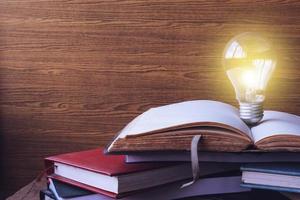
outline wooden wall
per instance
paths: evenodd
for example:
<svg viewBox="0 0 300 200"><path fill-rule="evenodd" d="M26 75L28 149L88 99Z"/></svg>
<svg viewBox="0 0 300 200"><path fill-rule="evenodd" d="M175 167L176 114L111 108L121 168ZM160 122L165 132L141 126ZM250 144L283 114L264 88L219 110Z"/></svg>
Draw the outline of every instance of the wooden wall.
<svg viewBox="0 0 300 200"><path fill-rule="evenodd" d="M232 89L220 64L221 55L226 42L235 34L247 31L259 31L274 42L279 59L278 68L270 84L266 105L267 109L275 109L300 114L300 2L290 0L256 1L248 0L216 1L158 0L153 1L143 0L25 0L0 0L0 78L1 133L0 137L1 161L0 188L2 197L12 193L38 175L43 168L43 157L53 154L103 146L128 122L136 115L151 107L190 99L215 99L236 105Z"/></svg>

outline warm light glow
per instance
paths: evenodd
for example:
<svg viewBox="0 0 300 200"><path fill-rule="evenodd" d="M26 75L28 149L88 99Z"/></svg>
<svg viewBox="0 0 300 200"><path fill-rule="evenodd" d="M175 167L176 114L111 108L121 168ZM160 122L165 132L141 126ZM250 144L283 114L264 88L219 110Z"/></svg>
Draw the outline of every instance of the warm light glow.
<svg viewBox="0 0 300 200"><path fill-rule="evenodd" d="M260 102L264 101L264 92L275 68L276 63L270 44L263 38L256 34L250 33L244 33L232 39L227 45L224 52L223 57L223 64L225 68L227 74L235 90L237 98L240 102Z"/></svg>
<svg viewBox="0 0 300 200"><path fill-rule="evenodd" d="M228 76L234 88L236 94L236 98L239 102L240 106L240 116L248 125L253 125L259 122L263 117L263 103L265 99L265 92L268 83L272 75L276 65L276 61L273 50L270 43L267 40L256 33L251 33L243 33L231 39L226 46L223 54L223 58L222 62Z"/></svg>
<svg viewBox="0 0 300 200"><path fill-rule="evenodd" d="M257 82L257 78L254 73L254 72L248 70L246 71L242 74L242 80L245 86L245 87L255 89L256 87Z"/></svg>

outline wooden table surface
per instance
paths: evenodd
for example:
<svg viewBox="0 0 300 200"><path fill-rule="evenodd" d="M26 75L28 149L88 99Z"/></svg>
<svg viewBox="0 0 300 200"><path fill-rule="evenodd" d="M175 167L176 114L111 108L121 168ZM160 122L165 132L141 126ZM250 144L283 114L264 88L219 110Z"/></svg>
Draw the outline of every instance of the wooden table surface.
<svg viewBox="0 0 300 200"><path fill-rule="evenodd" d="M13 195L6 199L9 200L28 200L26 199L35 200L39 200L39 194L40 190L46 188L46 179L44 178L40 181L33 181L27 185L22 188ZM300 200L300 194L292 193L283 193L285 196L292 200ZM209 198L207 199L205 197L205 200L210 200ZM212 200L216 200L216 198L213 198L212 199ZM223 198L217 198L221 200Z"/></svg>

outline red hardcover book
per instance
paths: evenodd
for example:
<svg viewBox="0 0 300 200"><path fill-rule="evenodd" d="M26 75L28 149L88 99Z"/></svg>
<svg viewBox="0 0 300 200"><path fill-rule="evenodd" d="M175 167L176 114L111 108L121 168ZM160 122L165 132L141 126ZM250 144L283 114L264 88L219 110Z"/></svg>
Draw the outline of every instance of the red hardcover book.
<svg viewBox="0 0 300 200"><path fill-rule="evenodd" d="M47 171L48 175L55 179L95 192L116 198L135 191L163 184L185 179L191 177L190 164L187 163L183 164L167 163L125 164L125 155L105 155L102 148L58 155L45 158L46 167L50 170Z"/></svg>

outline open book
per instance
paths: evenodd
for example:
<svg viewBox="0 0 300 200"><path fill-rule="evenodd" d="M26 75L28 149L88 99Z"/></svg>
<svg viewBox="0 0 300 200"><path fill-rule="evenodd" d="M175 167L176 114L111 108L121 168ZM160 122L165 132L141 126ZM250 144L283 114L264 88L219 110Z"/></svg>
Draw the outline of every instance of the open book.
<svg viewBox="0 0 300 200"><path fill-rule="evenodd" d="M193 136L198 135L202 135L199 150L210 151L240 152L249 150L272 151L300 151L300 117L292 114L274 111L265 111L263 120L257 126L249 127L239 118L239 112L235 107L221 102L205 100L196 100L172 104L155 108L152 108L138 116L132 121L122 130L108 147L107 152L114 152L147 151L174 150L190 150L190 146Z"/></svg>

